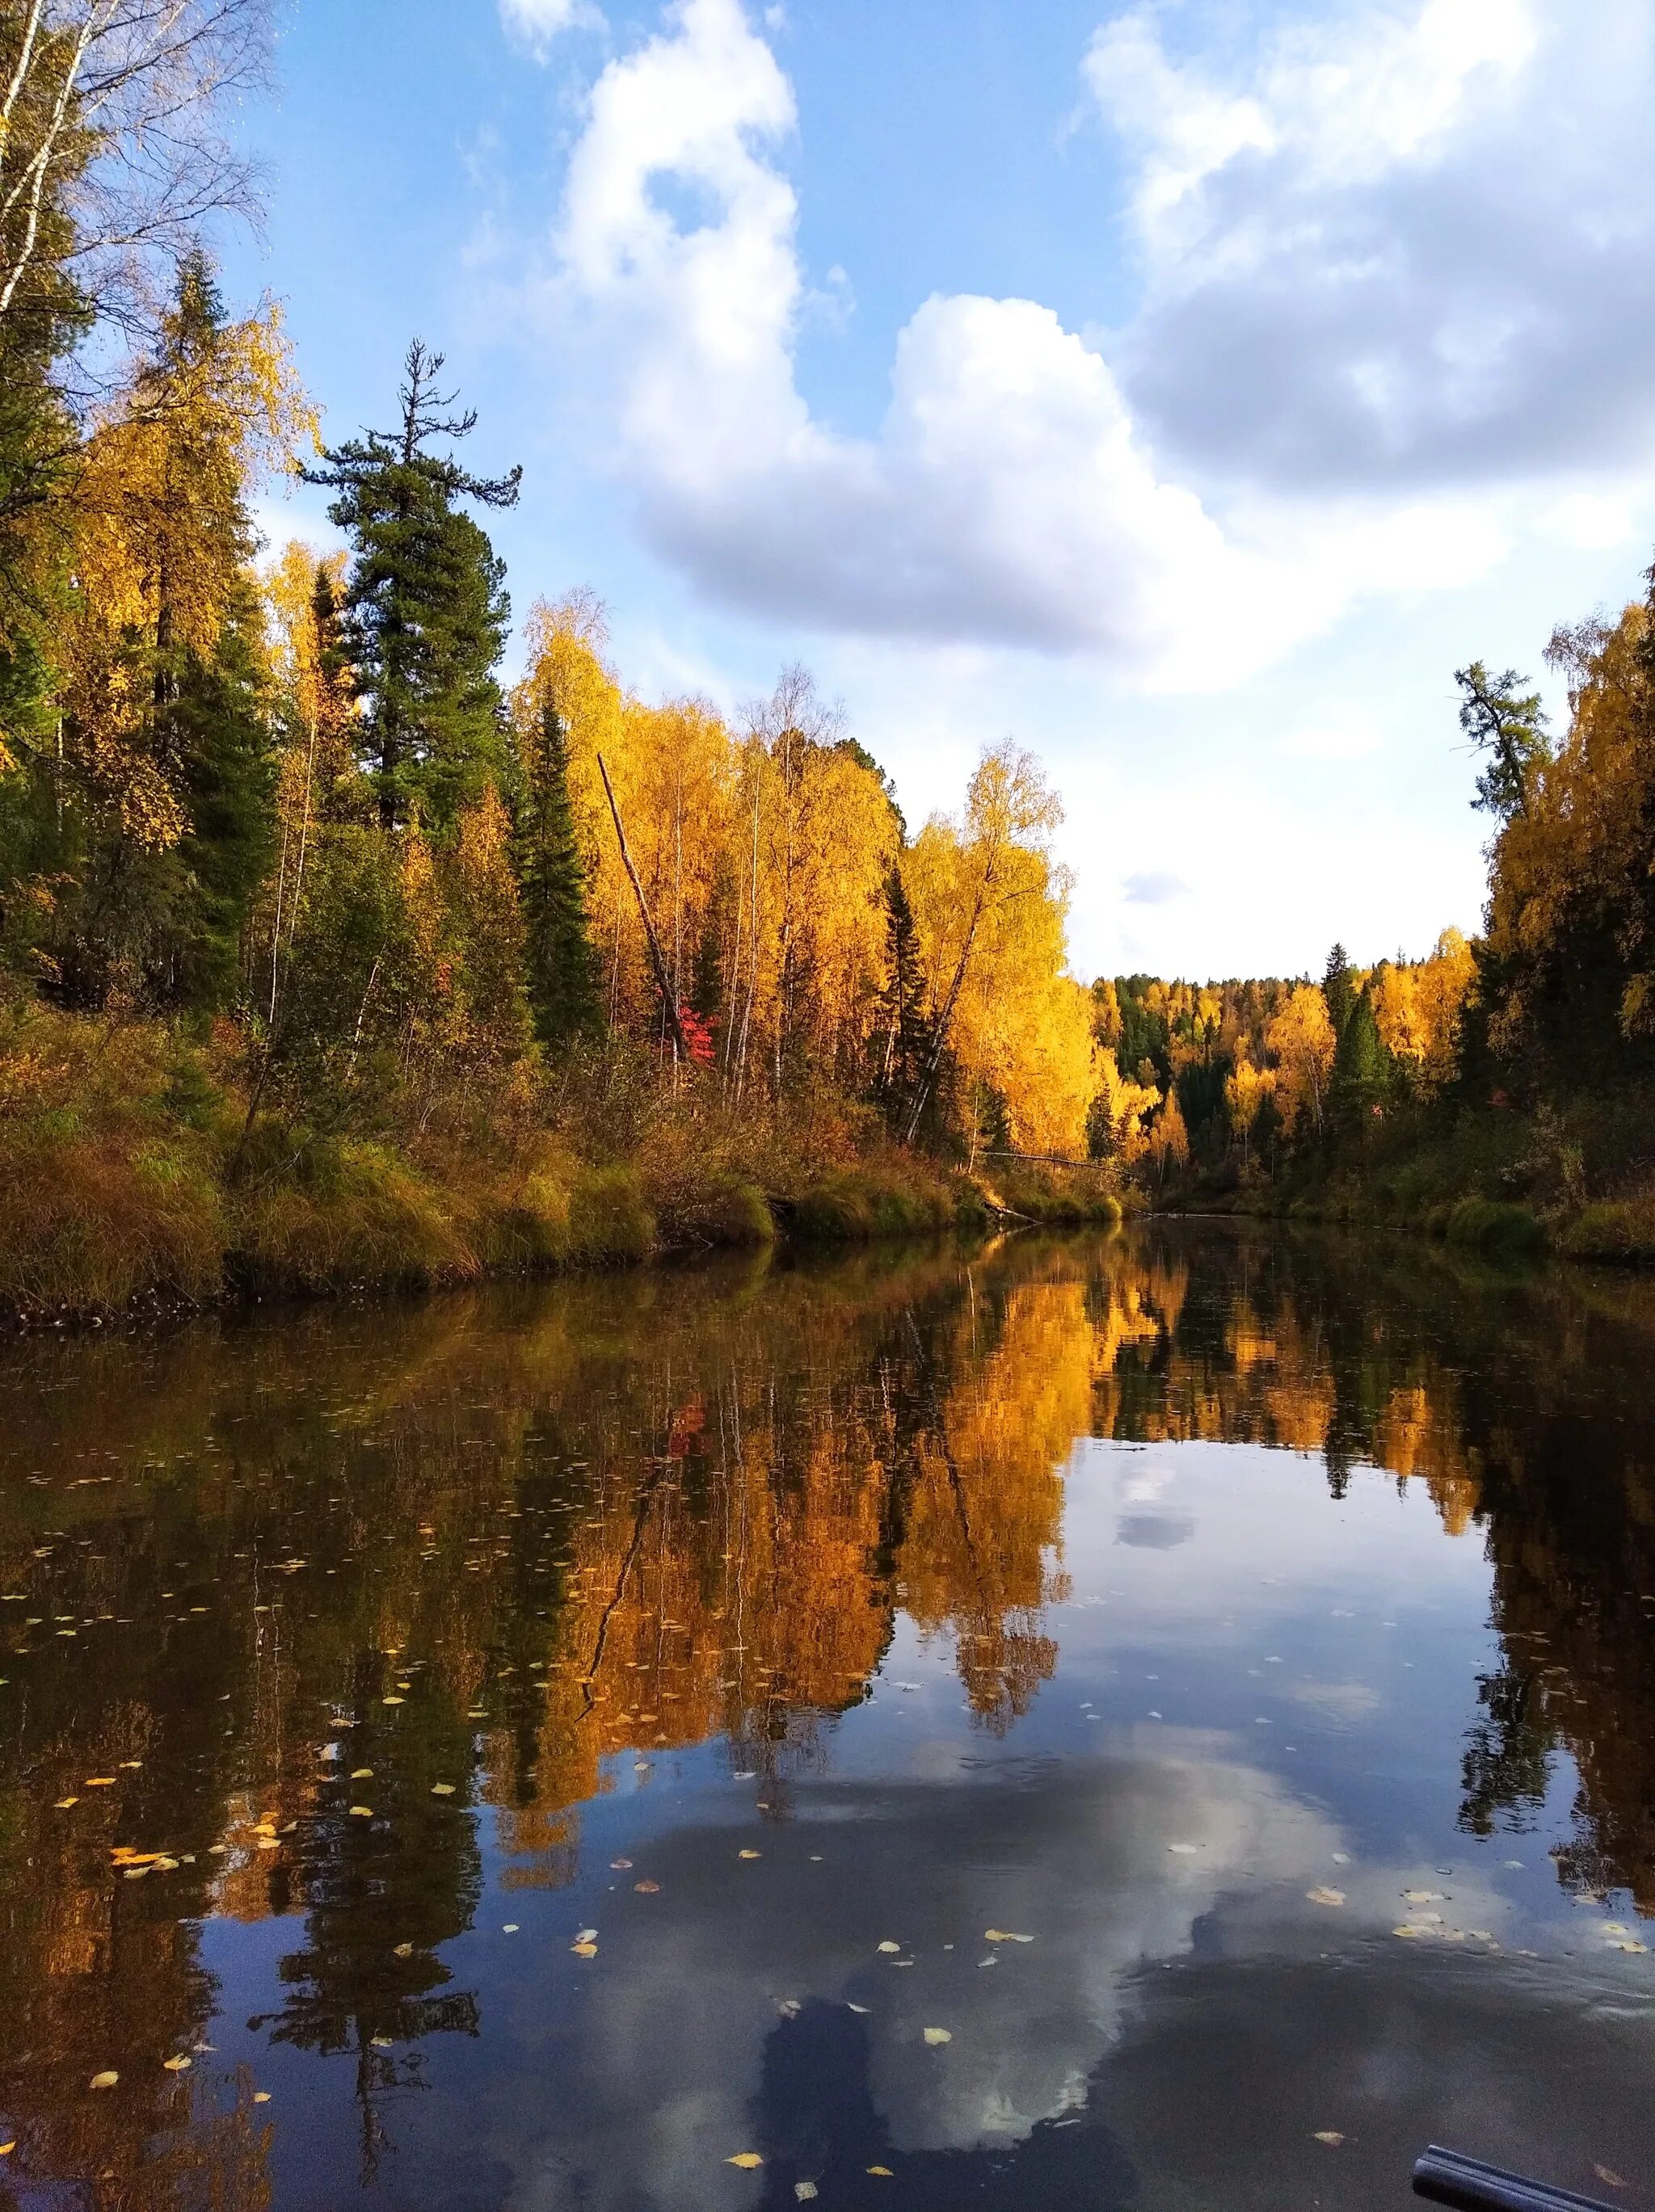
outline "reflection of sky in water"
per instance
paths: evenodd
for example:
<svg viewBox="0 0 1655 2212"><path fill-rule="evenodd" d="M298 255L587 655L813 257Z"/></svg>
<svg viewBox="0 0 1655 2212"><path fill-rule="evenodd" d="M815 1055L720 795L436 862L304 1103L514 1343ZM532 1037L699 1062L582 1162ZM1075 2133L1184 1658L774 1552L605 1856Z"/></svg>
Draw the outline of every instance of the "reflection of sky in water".
<svg viewBox="0 0 1655 2212"><path fill-rule="evenodd" d="M1062 1553L1072 1595L1047 1616L1062 1656L1029 1716L996 1741L964 1705L951 1644L901 1622L872 1701L834 1723L818 1769L788 1784L785 1821L755 1814L776 1784L734 1782L710 1749L611 1762L611 1790L586 1809L581 1881L573 1890L502 1890L498 1854L474 1930L447 1948L456 1983L479 1991L484 2043L430 2045L426 2077L447 2095L409 2095L395 2115L397 2194L418 2200L417 2173L441 2174L443 2200L555 2207L792 2201L794 2179L855 2197L872 2162L891 2161L922 2203L1001 2181L1014 2203L1055 2186L1066 2201L1177 2202L1157 2176L1168 2172L1259 2205L1330 2184L1317 2130L1342 2133L1355 2171L1395 2176L1432 2130L1543 2170L1580 2124L1569 2086L1573 2038L1590 2031L1602 2106L1585 2133L1604 2154L1630 2160L1655 2039L1649 1977L1605 1951L1558 1893L1541 1843L1457 1835L1459 1753L1476 1674L1493 1662L1481 1544L1447 1539L1427 1496L1362 1480L1335 1502L1316 1459L1247 1446L1185 1444L1156 1456L1082 1441L1069 1463ZM322 2109L302 2159L313 2175L354 2155ZM1151 1503L1181 1542L1122 1547L1119 1529ZM217 1930L208 1955L224 1964L266 1931ZM584 1927L598 1929L599 1957L580 1961L566 1948ZM722 2162L752 2148L768 2164L750 2179ZM1052 2143L1073 2128L1090 2144L1089 2164Z"/></svg>
<svg viewBox="0 0 1655 2212"><path fill-rule="evenodd" d="M1166 1247L1016 1241L967 1272L950 1255L796 1273L648 1274L143 1350L106 1346L104 1401L64 1355L55 1395L0 1368L0 1546L11 1578L57 1593L1 1621L22 1780L0 1806L0 2175L23 2212L55 2212L135 2141L155 2144L109 2198L134 2212L261 2203L266 2154L208 2188L167 2116L222 2110L241 2077L241 2121L271 2131L273 2210L365 2202L444 2212L1148 2212L1404 2203L1409 2161L1426 2140L1444 2140L1570 2186L1628 2193L1655 2174L1655 1966L1622 1883L1655 1899L1647 1647L1655 1592L1645 1436L1648 1337L1604 1295L1409 1275L1384 1294L1342 1247L1172 1238ZM193 1857L133 1890L108 1847L167 1841ZM89 2067L119 2046L122 2087L88 2106ZM104 1825L77 1777L125 1770ZM201 2039L187 2076L159 2075L161 2050Z"/></svg>

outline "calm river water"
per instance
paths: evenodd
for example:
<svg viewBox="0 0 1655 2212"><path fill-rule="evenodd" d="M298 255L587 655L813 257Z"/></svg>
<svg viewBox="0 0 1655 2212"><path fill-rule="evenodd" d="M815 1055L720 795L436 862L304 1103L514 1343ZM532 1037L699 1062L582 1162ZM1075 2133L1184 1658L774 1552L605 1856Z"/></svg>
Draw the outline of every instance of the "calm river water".
<svg viewBox="0 0 1655 2212"><path fill-rule="evenodd" d="M21 1343L0 1361L0 2205L27 2208L659 2208L1086 2209L1404 2207L1411 2157L1432 2138L1630 2207L1655 2204L1655 1283L1478 1272L1429 1249L1197 1226L791 1266L770 1261L187 1326L157 1338Z"/></svg>

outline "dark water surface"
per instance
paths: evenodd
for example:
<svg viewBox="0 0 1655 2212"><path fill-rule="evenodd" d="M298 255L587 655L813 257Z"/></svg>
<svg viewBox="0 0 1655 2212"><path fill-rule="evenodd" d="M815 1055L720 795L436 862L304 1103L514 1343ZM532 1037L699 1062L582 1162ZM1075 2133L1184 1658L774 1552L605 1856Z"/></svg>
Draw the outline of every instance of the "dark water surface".
<svg viewBox="0 0 1655 2212"><path fill-rule="evenodd" d="M155 1340L24 1343L0 1358L0 2206L89 2207L730 2208L1199 2208L1402 2207L1412 2154L1432 2137L1633 2207L1655 2202L1655 1284L1465 1272L1429 1250L1195 1227L789 1267L764 1262L194 1326Z"/></svg>

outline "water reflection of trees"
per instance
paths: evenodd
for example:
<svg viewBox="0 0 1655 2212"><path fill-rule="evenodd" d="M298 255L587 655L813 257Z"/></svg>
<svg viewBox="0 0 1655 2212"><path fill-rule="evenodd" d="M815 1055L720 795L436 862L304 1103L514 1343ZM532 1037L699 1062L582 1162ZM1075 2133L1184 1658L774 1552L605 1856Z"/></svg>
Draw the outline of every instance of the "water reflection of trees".
<svg viewBox="0 0 1655 2212"><path fill-rule="evenodd" d="M0 1644L14 1735L0 1793L0 2094L21 2134L18 2172L109 2178L109 2202L259 2201L265 2130L246 2085L221 2106L160 2058L191 2051L216 2002L196 1932L207 1913L290 1919L271 2037L355 2059L365 2167L379 2159L429 2035L478 2030L478 2002L442 1963L479 1894L479 1808L517 1887L562 1885L579 1867L581 1809L628 1765L716 1743L776 1819L879 1665L899 1612L952 1649L965 1699L985 1729L1010 1728L1056 1664L1044 1609L1061 1593L1062 1473L1076 1437L1249 1439L1323 1456L1333 1489L1384 1477L1424 1486L1450 1534L1488 1543L1503 1650L1466 1751L1463 1820L1478 1832L1530 1819L1560 1749L1581 1776L1563 1878L1585 1890L1624 1883L1655 1910L1655 1423L1645 1384L1655 1290L1457 1276L1435 1257L1241 1233L1190 1243L1152 1231L1106 1243L1016 1241L970 1263L945 1252L794 1273L761 1266L443 1300L415 1309L196 1328L164 1341L37 1346L0 1375ZM85 2094L94 2066L120 2069L114 2092ZM118 1848L177 1863L119 1866Z"/></svg>
<svg viewBox="0 0 1655 2212"><path fill-rule="evenodd" d="M1646 1379L1655 1346L1655 1283L1561 1273L1510 1277L1463 1266L1414 1244L1237 1233L1190 1243L1168 1233L1113 1247L1089 1289L1100 1339L1112 1349L1095 1394L1097 1431L1128 1439L1247 1439L1321 1455L1336 1497L1367 1469L1424 1486L1451 1536L1480 1535L1494 1568L1493 1622L1502 1641L1500 1666L1478 1684L1479 1716L1466 1744L1461 1825L1476 1834L1534 1822L1561 1751L1579 1774L1571 1839L1556 1855L1561 1878L1585 1894L1628 1887L1641 1911L1655 1912L1655 1404Z"/></svg>

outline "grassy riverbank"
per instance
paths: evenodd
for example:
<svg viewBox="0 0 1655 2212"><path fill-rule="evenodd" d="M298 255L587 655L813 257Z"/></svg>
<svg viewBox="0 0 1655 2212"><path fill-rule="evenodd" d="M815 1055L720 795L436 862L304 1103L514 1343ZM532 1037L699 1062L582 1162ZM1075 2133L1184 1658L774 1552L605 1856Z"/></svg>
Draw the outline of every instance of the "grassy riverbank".
<svg viewBox="0 0 1655 2212"><path fill-rule="evenodd" d="M1512 1256L1548 1249L1573 1260L1626 1266L1655 1266L1655 1097L1646 1085L1628 1084L1613 1091L1551 1098L1530 1109L1478 1107L1398 1115L1367 1144L1288 1160L1274 1177L1196 1167L1171 1181L1159 1196L1164 1210L1235 1213L1422 1233L1462 1249Z"/></svg>
<svg viewBox="0 0 1655 2212"><path fill-rule="evenodd" d="M253 1090L230 1034L190 1037L159 1024L93 1022L28 1005L0 1022L0 1310L24 1317L259 1295L462 1283L492 1275L632 1262L674 1250L789 1242L838 1243L930 1235L1009 1218L1045 1221L1119 1218L1119 1203L1098 1176L1029 1167L989 1180L891 1145L869 1114L829 1093L802 1102L785 1123L685 1086L677 1094L655 1060L634 1050L605 1051L551 1076L449 1085L354 1120L249 1115Z"/></svg>

